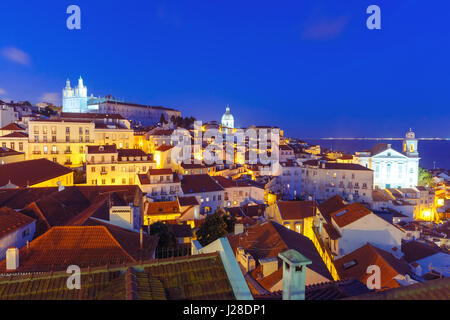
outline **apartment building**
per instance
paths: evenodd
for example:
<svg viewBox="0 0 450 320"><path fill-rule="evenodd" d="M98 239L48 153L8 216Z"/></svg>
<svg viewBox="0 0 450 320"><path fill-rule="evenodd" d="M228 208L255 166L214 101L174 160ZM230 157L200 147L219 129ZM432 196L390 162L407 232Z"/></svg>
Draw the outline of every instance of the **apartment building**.
<svg viewBox="0 0 450 320"><path fill-rule="evenodd" d="M159 201L172 201L178 196L183 194L181 187L180 180L176 174L170 169L150 169L147 173L143 174L138 174L138 178L137 182L142 191L152 198Z"/></svg>
<svg viewBox="0 0 450 320"><path fill-rule="evenodd" d="M28 128L29 135L28 142L28 159L32 159L45 158L51 161L71 167L81 167L85 161L86 147L88 145L94 144L95 128L95 123L90 121L80 120L73 120L55 119L45 120L39 119L37 120L30 120Z"/></svg>
<svg viewBox="0 0 450 320"><path fill-rule="evenodd" d="M98 146L88 146L86 156L86 181L88 185L133 185L138 184L138 174L145 173L156 166L156 163L152 160L150 155L139 149L117 149L117 145L102 145Z"/></svg>
<svg viewBox="0 0 450 320"><path fill-rule="evenodd" d="M316 160L309 160L304 162L301 177L302 193L306 196L310 196L316 200L325 200L334 196L338 195L349 201L356 201L366 203L372 202L373 178L373 170L357 164L343 163L333 163Z"/></svg>

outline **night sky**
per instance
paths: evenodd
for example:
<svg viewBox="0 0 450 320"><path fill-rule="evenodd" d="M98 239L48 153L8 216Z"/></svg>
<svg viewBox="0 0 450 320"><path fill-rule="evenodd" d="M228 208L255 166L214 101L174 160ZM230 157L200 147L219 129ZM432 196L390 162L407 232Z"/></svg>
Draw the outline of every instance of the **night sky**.
<svg viewBox="0 0 450 320"><path fill-rule="evenodd" d="M126 101L179 108L183 113L204 120L219 120L228 103L235 118L236 126L263 125L277 125L285 129L286 135L308 138L323 137L401 137L411 126L419 137L450 137L450 1L382 0L332 0L252 1L248 0L162 1L129 0L125 1L97 0L49 1L14 0L0 2L0 99L29 100L35 103L44 100L61 104L61 91L69 77L74 85L81 74L90 94L101 96L111 94ZM73 31L66 29L66 8L72 4L80 5L82 15L81 30ZM366 8L372 4L380 5L382 30L367 30L366 25Z"/></svg>

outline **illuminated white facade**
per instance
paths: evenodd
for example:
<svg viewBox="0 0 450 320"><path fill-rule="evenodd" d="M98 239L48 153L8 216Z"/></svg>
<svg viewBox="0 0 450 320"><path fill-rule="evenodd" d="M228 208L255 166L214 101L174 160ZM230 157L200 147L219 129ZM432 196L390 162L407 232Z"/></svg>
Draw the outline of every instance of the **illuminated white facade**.
<svg viewBox="0 0 450 320"><path fill-rule="evenodd" d="M70 82L69 78L66 82L66 86L63 90L63 112L70 112L83 113L88 112L88 106L87 87L83 83L83 79L80 77L78 81L78 85L74 88L71 88Z"/></svg>
<svg viewBox="0 0 450 320"><path fill-rule="evenodd" d="M230 109L227 105L225 115L224 113L221 120L221 124L223 128L234 129L234 118L232 114L230 113Z"/></svg>
<svg viewBox="0 0 450 320"><path fill-rule="evenodd" d="M374 170L374 187L383 189L386 188L410 188L418 185L419 156L418 151L418 141L415 137L415 133L410 130L406 135L403 141L403 148L402 152L397 151L392 148L391 144L380 143L367 152L360 152L355 155L361 165Z"/></svg>

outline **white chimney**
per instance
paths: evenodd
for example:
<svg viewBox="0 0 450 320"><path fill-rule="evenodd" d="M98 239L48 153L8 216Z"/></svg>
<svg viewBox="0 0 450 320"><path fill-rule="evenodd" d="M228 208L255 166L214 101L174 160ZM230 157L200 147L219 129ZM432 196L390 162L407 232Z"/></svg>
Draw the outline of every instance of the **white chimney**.
<svg viewBox="0 0 450 320"><path fill-rule="evenodd" d="M312 263L312 261L308 259L292 248L288 250L277 255L283 260L283 285L282 300L305 300L306 272L306 266Z"/></svg>
<svg viewBox="0 0 450 320"><path fill-rule="evenodd" d="M241 234L244 232L244 225L242 224L235 224L234 230L234 234L236 235Z"/></svg>
<svg viewBox="0 0 450 320"><path fill-rule="evenodd" d="M14 270L18 269L19 265L19 249L14 247L10 248L8 248L6 252L6 270Z"/></svg>

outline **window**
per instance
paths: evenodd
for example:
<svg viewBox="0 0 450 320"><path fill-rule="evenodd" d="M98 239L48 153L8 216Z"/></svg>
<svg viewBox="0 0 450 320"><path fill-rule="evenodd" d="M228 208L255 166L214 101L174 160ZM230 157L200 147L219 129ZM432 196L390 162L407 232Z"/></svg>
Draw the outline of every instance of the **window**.
<svg viewBox="0 0 450 320"><path fill-rule="evenodd" d="M115 166L111 166L111 171L115 171Z"/></svg>
<svg viewBox="0 0 450 320"><path fill-rule="evenodd" d="M44 154L47 154L48 152L48 147L46 146L44 146Z"/></svg>
<svg viewBox="0 0 450 320"><path fill-rule="evenodd" d="M115 179L113 177L111 180L112 185L113 184L115 184Z"/></svg>
<svg viewBox="0 0 450 320"><path fill-rule="evenodd" d="M15 144L16 143L12 142L10 143L11 149L15 150Z"/></svg>
<svg viewBox="0 0 450 320"><path fill-rule="evenodd" d="M126 178L122 178L122 184L125 185L126 183Z"/></svg>
<svg viewBox="0 0 450 320"><path fill-rule="evenodd" d="M34 140L35 142L39 142L39 136L36 135Z"/></svg>
<svg viewBox="0 0 450 320"><path fill-rule="evenodd" d="M24 238L30 235L31 231L30 233L30 228L25 229L22 233L22 237Z"/></svg>
<svg viewBox="0 0 450 320"><path fill-rule="evenodd" d="M70 134L70 127L66 127L66 134Z"/></svg>
<svg viewBox="0 0 450 320"><path fill-rule="evenodd" d="M56 142L56 136L52 136L52 142Z"/></svg>
<svg viewBox="0 0 450 320"><path fill-rule="evenodd" d="M66 142L70 142L70 136L66 136Z"/></svg>
<svg viewBox="0 0 450 320"><path fill-rule="evenodd" d="M23 151L23 143L21 142L19 142L19 151Z"/></svg>

